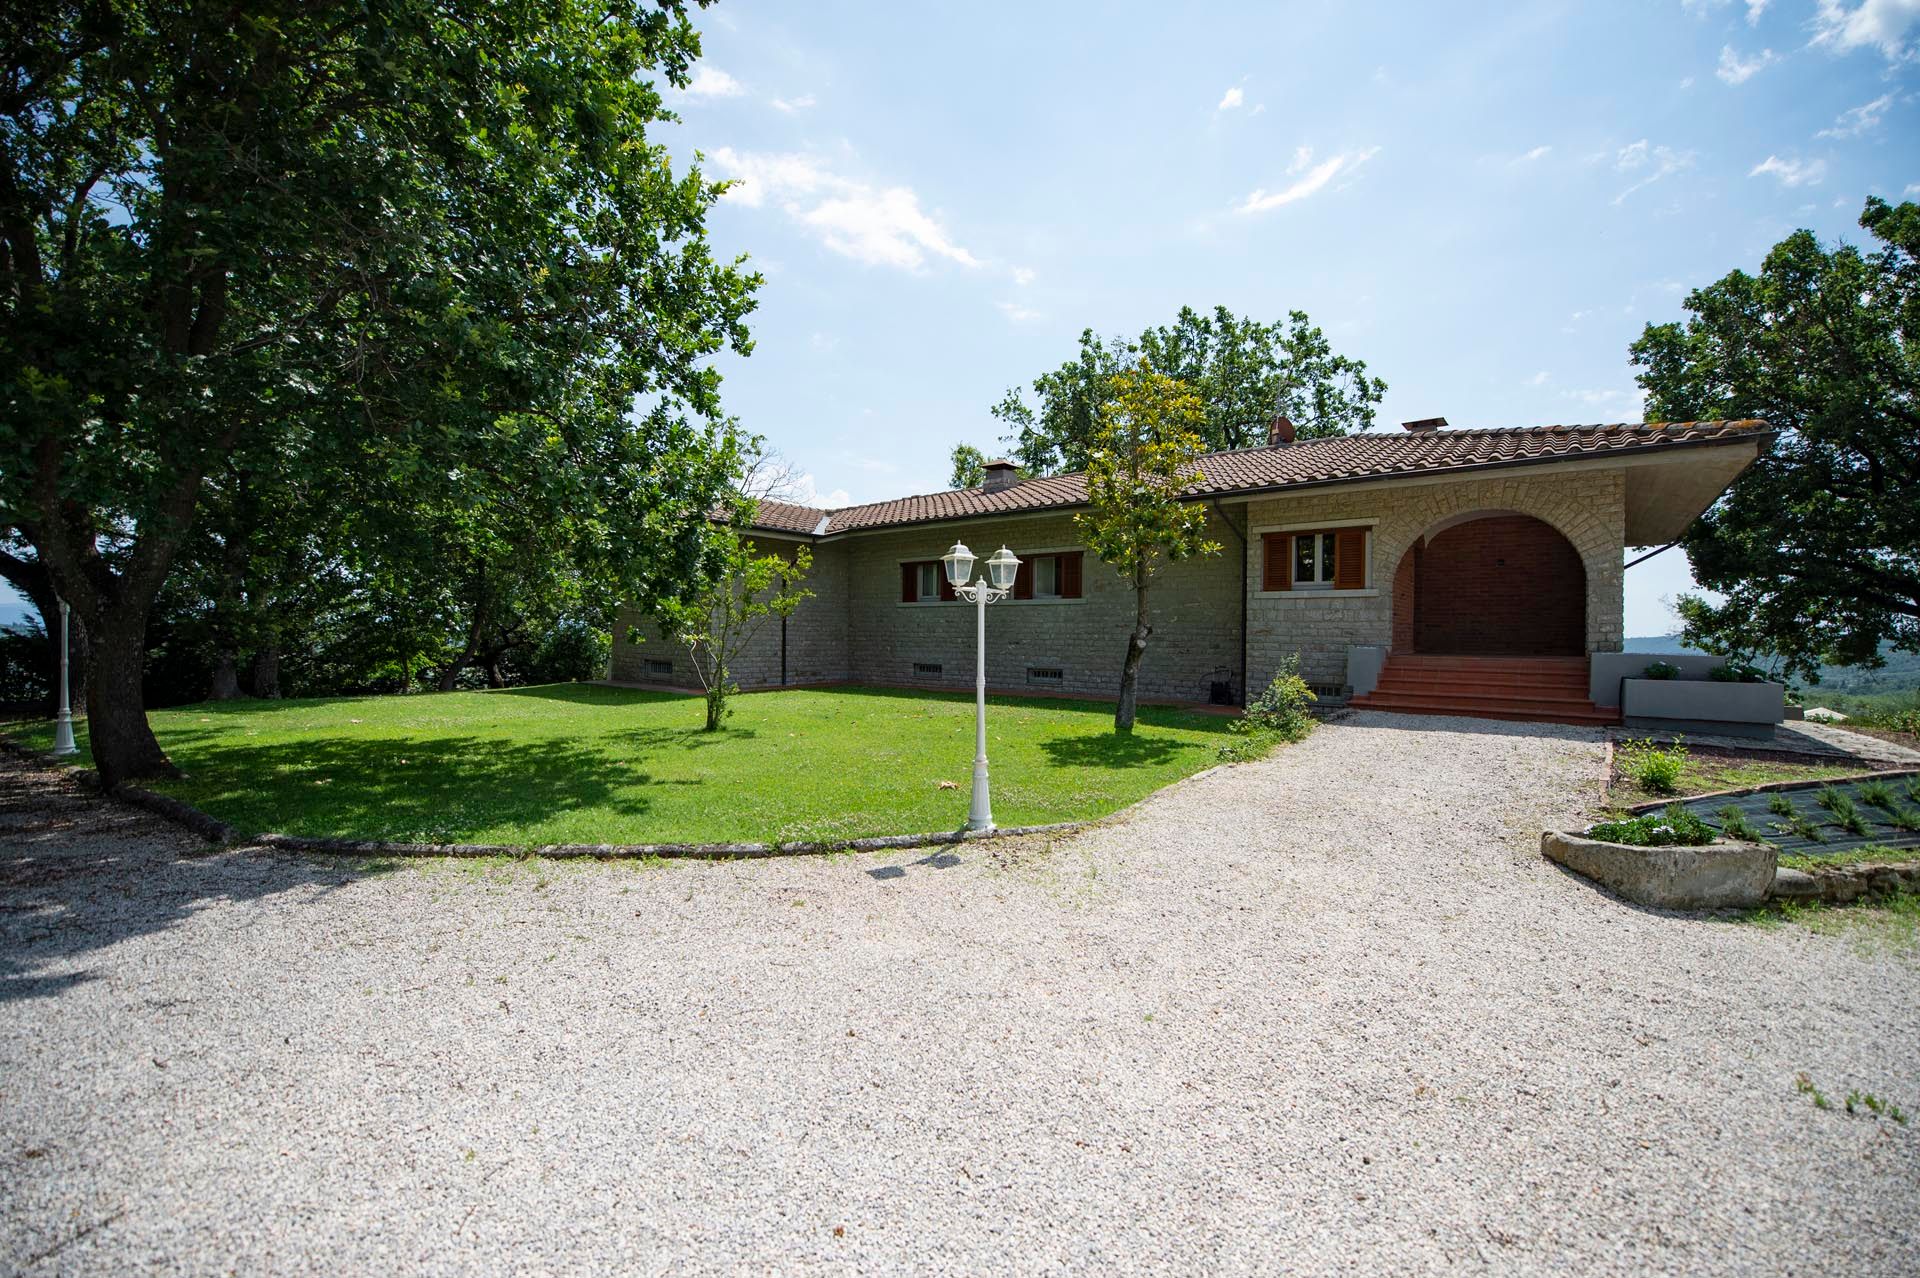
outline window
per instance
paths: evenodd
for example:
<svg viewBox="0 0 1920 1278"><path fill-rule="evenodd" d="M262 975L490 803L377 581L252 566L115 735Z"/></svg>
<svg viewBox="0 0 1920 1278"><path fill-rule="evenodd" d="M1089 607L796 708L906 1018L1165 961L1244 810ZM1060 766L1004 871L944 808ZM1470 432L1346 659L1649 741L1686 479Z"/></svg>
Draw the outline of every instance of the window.
<svg viewBox="0 0 1920 1278"><path fill-rule="evenodd" d="M670 676L673 672L673 663L666 659L649 658L644 661L645 674L653 675Z"/></svg>
<svg viewBox="0 0 1920 1278"><path fill-rule="evenodd" d="M1370 586L1371 531L1364 526L1319 530L1265 533L1262 538L1263 564L1261 591L1265 592L1347 590L1361 590Z"/></svg>
<svg viewBox="0 0 1920 1278"><path fill-rule="evenodd" d="M1083 551L1034 553L1023 556L1014 584L1013 597L1020 600L1081 598L1082 594Z"/></svg>
<svg viewBox="0 0 1920 1278"><path fill-rule="evenodd" d="M938 560L902 562L901 567L901 603L929 603L954 600L956 597L951 586L946 579L942 563Z"/></svg>

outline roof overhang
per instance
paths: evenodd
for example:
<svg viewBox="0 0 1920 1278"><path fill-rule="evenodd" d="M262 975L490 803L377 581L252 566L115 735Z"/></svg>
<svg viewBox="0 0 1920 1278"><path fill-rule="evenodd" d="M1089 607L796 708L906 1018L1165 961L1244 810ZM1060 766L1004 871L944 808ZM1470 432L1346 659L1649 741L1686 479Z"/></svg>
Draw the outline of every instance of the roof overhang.
<svg viewBox="0 0 1920 1278"><path fill-rule="evenodd" d="M1625 458L1625 543L1630 546L1662 546L1677 541L1687 529L1770 444L1771 433L1720 441L1679 452Z"/></svg>

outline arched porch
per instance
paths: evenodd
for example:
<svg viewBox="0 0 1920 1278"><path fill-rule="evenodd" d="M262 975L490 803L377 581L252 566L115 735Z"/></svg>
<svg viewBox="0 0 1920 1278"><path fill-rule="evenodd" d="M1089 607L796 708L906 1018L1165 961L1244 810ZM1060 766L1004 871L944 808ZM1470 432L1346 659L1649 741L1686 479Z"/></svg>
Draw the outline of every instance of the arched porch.
<svg viewBox="0 0 1920 1278"><path fill-rule="evenodd" d="M1587 653L1587 572L1580 552L1560 530L1536 517L1507 509L1459 513L1432 526L1408 547L1396 568L1392 593L1392 654L1577 658Z"/></svg>

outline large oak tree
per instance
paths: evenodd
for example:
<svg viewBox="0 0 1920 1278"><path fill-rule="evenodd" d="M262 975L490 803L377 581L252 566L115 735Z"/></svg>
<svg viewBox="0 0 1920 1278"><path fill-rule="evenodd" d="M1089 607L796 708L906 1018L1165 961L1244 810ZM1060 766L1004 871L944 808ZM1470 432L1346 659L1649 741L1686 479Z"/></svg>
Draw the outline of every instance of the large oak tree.
<svg viewBox="0 0 1920 1278"><path fill-rule="evenodd" d="M263 0L243 5L15 0L0 42L0 523L18 529L86 625L93 667L87 702L93 757L109 785L169 769L140 704L147 613L190 532L209 477L246 473L268 492L290 474L322 492L336 552L406 535L418 509L478 508L503 493L569 527L573 555L634 591L690 576L702 558L706 519L734 464L708 356L748 345L743 323L758 278L710 256L703 220L719 189L692 169L676 171L649 126L670 118L661 90L684 83L700 48L682 0L510 0L475 6L420 0Z"/></svg>
<svg viewBox="0 0 1920 1278"><path fill-rule="evenodd" d="M1686 597L1680 604L1687 639L1716 651L1781 657L1788 670L1813 679L1820 663L1878 665L1882 646L1920 652L1920 330L1920 205L1869 199L1860 222L1873 243L1825 247L1810 231L1798 231L1770 250L1758 275L1735 271L1688 296L1686 322L1649 325L1631 349L1652 417L1667 420L1760 417L1781 431L1771 450L1740 476L1724 499L1695 522L1682 540L1697 582L1726 598Z"/></svg>

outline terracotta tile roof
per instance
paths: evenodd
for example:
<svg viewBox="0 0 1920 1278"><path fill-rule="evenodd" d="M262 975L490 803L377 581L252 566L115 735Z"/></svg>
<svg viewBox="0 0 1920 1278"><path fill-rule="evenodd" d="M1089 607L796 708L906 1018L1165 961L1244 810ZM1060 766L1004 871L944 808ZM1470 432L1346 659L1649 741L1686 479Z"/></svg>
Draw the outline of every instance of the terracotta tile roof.
<svg viewBox="0 0 1920 1278"><path fill-rule="evenodd" d="M767 499L759 500L752 526L769 530L812 534L820 530L820 524L830 515L831 511Z"/></svg>
<svg viewBox="0 0 1920 1278"><path fill-rule="evenodd" d="M1765 421L1728 421L1442 430L1360 434L1208 454L1199 459L1200 480L1187 491L1197 499L1282 488L1408 476L1439 471L1568 460L1602 454L1638 453L1677 446L1731 442L1770 432ZM977 488L914 496L829 511L763 501L758 525L790 531L812 531L826 516L826 535L867 529L1075 506L1087 501L1084 475L1070 474L1026 480L992 493Z"/></svg>

